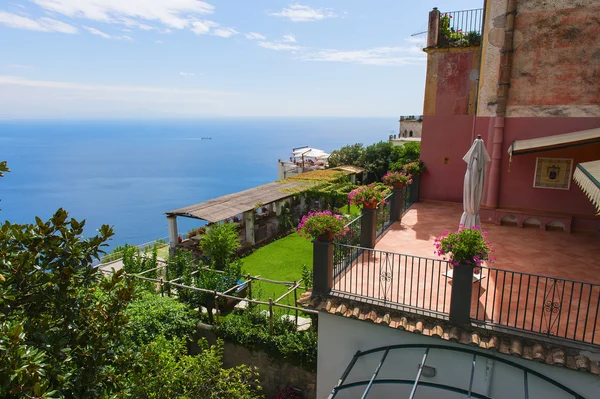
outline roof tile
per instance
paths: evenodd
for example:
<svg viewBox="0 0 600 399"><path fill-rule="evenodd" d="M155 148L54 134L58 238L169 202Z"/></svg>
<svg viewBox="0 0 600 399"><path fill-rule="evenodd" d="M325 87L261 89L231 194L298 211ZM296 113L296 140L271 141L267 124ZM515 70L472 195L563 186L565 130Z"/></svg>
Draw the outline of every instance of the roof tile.
<svg viewBox="0 0 600 399"><path fill-rule="evenodd" d="M299 305L341 316L386 325L392 328L400 329L467 345L474 346L526 359L590 373L600 376L600 365L575 349L570 348L568 352L566 348L549 344L544 342L529 340L521 336L497 333L474 327L459 327L440 320L398 311L393 311L373 305L365 306L365 304L330 296L323 298L311 297L311 292L305 292L298 301Z"/></svg>

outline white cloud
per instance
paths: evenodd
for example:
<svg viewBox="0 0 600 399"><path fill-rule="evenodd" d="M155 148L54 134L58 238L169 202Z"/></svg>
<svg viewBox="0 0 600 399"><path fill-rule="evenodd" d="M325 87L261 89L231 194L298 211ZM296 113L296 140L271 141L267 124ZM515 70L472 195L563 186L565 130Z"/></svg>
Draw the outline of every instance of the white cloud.
<svg viewBox="0 0 600 399"><path fill-rule="evenodd" d="M73 34L78 32L76 27L54 19L45 17L36 19L25 17L11 13L0 11L0 25L4 25L13 28L23 29L35 31L50 32L55 32Z"/></svg>
<svg viewBox="0 0 600 399"><path fill-rule="evenodd" d="M158 44L161 45L165 43L161 40L157 40L156 39L155 44Z"/></svg>
<svg viewBox="0 0 600 399"><path fill-rule="evenodd" d="M179 72L179 75L185 77L194 77L195 75L195 73Z"/></svg>
<svg viewBox="0 0 600 399"><path fill-rule="evenodd" d="M34 66L21 64L8 64L7 66L10 68L16 69L27 70L31 70L36 69Z"/></svg>
<svg viewBox="0 0 600 399"><path fill-rule="evenodd" d="M239 32L233 28L226 27L222 27L217 23L213 21L209 20L201 20L192 22L191 30L195 33L199 35L211 35L226 38L239 34Z"/></svg>
<svg viewBox="0 0 600 399"><path fill-rule="evenodd" d="M239 33L233 28L218 28L214 30L212 34L219 37L228 38Z"/></svg>
<svg viewBox="0 0 600 399"><path fill-rule="evenodd" d="M84 30L85 29L92 34L95 35L99 36L103 38L108 39L112 38L112 36L105 33L97 29L91 27L83 26Z"/></svg>
<svg viewBox="0 0 600 399"><path fill-rule="evenodd" d="M83 26L83 28L93 35L96 35L101 37L105 39L122 40L129 41L133 41L133 40L130 36L124 35L119 36L115 35L111 35L104 32L95 28L90 27L86 26Z"/></svg>
<svg viewBox="0 0 600 399"><path fill-rule="evenodd" d="M318 9L296 3L289 6L289 8L284 8L280 12L272 13L268 15L287 18L294 22L298 22L317 21L338 16L329 8L320 8Z"/></svg>
<svg viewBox="0 0 600 399"><path fill-rule="evenodd" d="M47 11L58 13L73 18L80 18L108 23L131 24L134 20L142 30L150 26L135 21L140 20L156 22L169 27L180 29L187 27L199 15L210 14L214 12L214 6L198 0L80 0L31 0Z"/></svg>
<svg viewBox="0 0 600 399"><path fill-rule="evenodd" d="M298 42L293 34L287 34L285 35L284 35L282 40L285 42L294 43Z"/></svg>
<svg viewBox="0 0 600 399"><path fill-rule="evenodd" d="M254 32L250 32L245 34L246 39L253 40L265 40L266 38L265 36L259 33Z"/></svg>
<svg viewBox="0 0 600 399"><path fill-rule="evenodd" d="M52 89L60 89L91 92L133 93L177 94L178 95L200 95L223 96L235 95L240 93L213 90L189 89L181 89L161 87L145 86L125 86L103 85L86 84L58 81L35 80L14 76L0 75L0 86L13 86Z"/></svg>
<svg viewBox="0 0 600 399"><path fill-rule="evenodd" d="M268 49L278 51L298 51L304 49L300 46L289 44L274 42L262 41L258 43L259 46Z"/></svg>
<svg viewBox="0 0 600 399"><path fill-rule="evenodd" d="M302 59L309 61L321 61L350 63L368 65L398 65L415 64L423 62L427 59L424 54L412 54L414 49L402 47L378 47L376 48L361 50L344 50L328 49L320 50L303 55Z"/></svg>
<svg viewBox="0 0 600 399"><path fill-rule="evenodd" d="M195 33L200 35L201 34L209 34L212 28L218 27L220 25L219 24L213 21L207 20L203 20L201 21L196 21L192 22L192 26L191 30Z"/></svg>

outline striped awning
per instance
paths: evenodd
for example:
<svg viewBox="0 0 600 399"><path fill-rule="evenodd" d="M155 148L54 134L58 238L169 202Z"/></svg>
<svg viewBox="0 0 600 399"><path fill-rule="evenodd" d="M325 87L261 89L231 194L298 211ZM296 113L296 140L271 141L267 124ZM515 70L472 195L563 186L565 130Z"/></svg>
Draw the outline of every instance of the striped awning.
<svg viewBox="0 0 600 399"><path fill-rule="evenodd" d="M526 154L557 149L567 148L582 145L596 143L600 142L600 128L591 129L563 134L548 136L532 139L514 141L508 149L508 152L511 158L514 155Z"/></svg>
<svg viewBox="0 0 600 399"><path fill-rule="evenodd" d="M598 215L600 215L600 160L578 164L574 173L573 178L576 183L589 198L599 212Z"/></svg>

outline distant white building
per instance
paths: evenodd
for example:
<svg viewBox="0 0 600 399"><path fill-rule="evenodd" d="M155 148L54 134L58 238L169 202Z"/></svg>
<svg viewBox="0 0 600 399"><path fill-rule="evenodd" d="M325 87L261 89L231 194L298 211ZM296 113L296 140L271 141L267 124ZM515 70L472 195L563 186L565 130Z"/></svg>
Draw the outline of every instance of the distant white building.
<svg viewBox="0 0 600 399"><path fill-rule="evenodd" d="M422 116L401 116L399 122L399 131L398 138L410 138L414 137L416 138L420 138L422 133Z"/></svg>

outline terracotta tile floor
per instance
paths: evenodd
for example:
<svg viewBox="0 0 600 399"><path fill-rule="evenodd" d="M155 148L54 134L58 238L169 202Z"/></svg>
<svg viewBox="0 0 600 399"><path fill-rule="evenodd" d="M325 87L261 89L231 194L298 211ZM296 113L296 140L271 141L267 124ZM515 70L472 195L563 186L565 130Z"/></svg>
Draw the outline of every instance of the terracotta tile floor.
<svg viewBox="0 0 600 399"><path fill-rule="evenodd" d="M482 270L483 279L473 285L471 317L476 320L542 333L600 344L600 234L573 233L483 224L483 230L488 231L488 237L496 249L497 261ZM376 246L376 251L348 252L346 256L354 255L352 264L336 277L334 290L387 306L417 310L435 314L448 314L451 291L451 279L446 278L447 263L433 253L434 237L445 230L455 231L462 212L462 204L421 202L412 206L404 216L402 222L393 224L382 236Z"/></svg>

